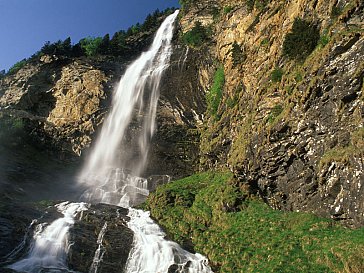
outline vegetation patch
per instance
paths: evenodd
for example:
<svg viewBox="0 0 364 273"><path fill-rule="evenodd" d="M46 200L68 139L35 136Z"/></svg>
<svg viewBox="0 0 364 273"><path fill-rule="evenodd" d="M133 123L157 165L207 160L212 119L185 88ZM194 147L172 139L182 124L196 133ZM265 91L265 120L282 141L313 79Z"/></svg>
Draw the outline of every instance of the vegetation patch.
<svg viewBox="0 0 364 273"><path fill-rule="evenodd" d="M208 109L210 112L211 116L217 118L218 116L218 109L222 98L225 81L224 69L221 65L216 71L214 76L214 80L211 89L209 90L207 99L208 105Z"/></svg>
<svg viewBox="0 0 364 273"><path fill-rule="evenodd" d="M231 53L232 55L233 62L233 66L236 66L243 63L246 60L247 56L245 52L243 47L241 46L236 42L235 41L232 45Z"/></svg>
<svg viewBox="0 0 364 273"><path fill-rule="evenodd" d="M205 41L206 41L208 37L207 30L204 26L202 26L201 22L197 21L192 29L184 34L183 35L183 39L184 43L190 46L194 47L198 47L202 46Z"/></svg>
<svg viewBox="0 0 364 273"><path fill-rule="evenodd" d="M225 6L223 9L224 14L226 14L230 13L233 9L233 7L231 6Z"/></svg>
<svg viewBox="0 0 364 273"><path fill-rule="evenodd" d="M281 68L277 67L272 71L271 78L271 80L275 83L280 82L282 79L283 74L283 70Z"/></svg>
<svg viewBox="0 0 364 273"><path fill-rule="evenodd" d="M246 0L245 2L248 9L248 11L253 11L254 7L255 8L259 10L261 10L263 9L268 5L270 1L268 0Z"/></svg>
<svg viewBox="0 0 364 273"><path fill-rule="evenodd" d="M348 146L342 147L338 146L331 149L325 152L323 156L321 157L319 165L321 169L323 166L328 164L332 162L339 162L344 163L348 162L350 158L354 156L363 156L364 154L364 128L359 128L351 134L351 142Z"/></svg>
<svg viewBox="0 0 364 273"><path fill-rule="evenodd" d="M234 181L231 174L207 172L194 175L162 186L149 196L146 206L150 210L152 215L167 231L170 237L186 247L194 245L195 250L208 256L215 272L364 272L364 229L351 230L340 226L331 220L319 218L311 214L292 212L284 212L271 209L263 202L244 193L238 183Z"/></svg>
<svg viewBox="0 0 364 273"><path fill-rule="evenodd" d="M9 69L7 73L8 75L15 74L17 72L27 64L27 60L25 59L22 60L16 63Z"/></svg>
<svg viewBox="0 0 364 273"><path fill-rule="evenodd" d="M299 18L295 18L292 29L285 37L283 44L283 54L290 58L290 59L294 59L302 61L307 58L308 55L314 50L317 45L320 38L320 34L318 28L310 23L304 20Z"/></svg>
<svg viewBox="0 0 364 273"><path fill-rule="evenodd" d="M278 104L274 106L271 111L269 115L268 114L267 122L271 124L275 122L278 117L283 111L283 106L280 104Z"/></svg>

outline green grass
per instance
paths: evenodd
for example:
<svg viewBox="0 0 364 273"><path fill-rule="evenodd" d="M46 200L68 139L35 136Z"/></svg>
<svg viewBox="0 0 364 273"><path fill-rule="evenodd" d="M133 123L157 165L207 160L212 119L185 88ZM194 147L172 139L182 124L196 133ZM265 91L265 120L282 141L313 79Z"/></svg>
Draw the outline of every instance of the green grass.
<svg viewBox="0 0 364 273"><path fill-rule="evenodd" d="M205 172L164 185L151 194L147 202L146 207L151 210L151 214L167 231L170 237L185 246L194 245L195 250L208 256L215 272L364 272L364 229L351 230L345 228L330 220L317 217L311 214L292 212L284 212L271 209L263 202L243 192L230 173L221 173Z"/></svg>
<svg viewBox="0 0 364 273"><path fill-rule="evenodd" d="M208 93L207 98L208 105L208 109L210 112L211 116L218 118L218 109L222 98L225 81L224 69L221 65L216 71L214 76L214 80L211 88Z"/></svg>

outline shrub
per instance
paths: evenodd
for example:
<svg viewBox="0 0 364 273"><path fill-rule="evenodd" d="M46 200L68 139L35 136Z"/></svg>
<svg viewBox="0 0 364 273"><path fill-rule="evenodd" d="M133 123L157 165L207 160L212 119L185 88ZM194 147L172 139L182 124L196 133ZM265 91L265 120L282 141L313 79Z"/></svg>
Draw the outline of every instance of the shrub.
<svg viewBox="0 0 364 273"><path fill-rule="evenodd" d="M264 38L261 42L260 45L263 46L268 46L269 44L269 39L268 38Z"/></svg>
<svg viewBox="0 0 364 273"><path fill-rule="evenodd" d="M319 46L323 48L324 47L329 43L330 39L328 35L327 31L324 31L320 38L318 42Z"/></svg>
<svg viewBox="0 0 364 273"><path fill-rule="evenodd" d="M254 8L255 0L246 0L246 4L248 9L248 11L252 11Z"/></svg>
<svg viewBox="0 0 364 273"><path fill-rule="evenodd" d="M238 43L234 42L231 49L233 61L233 66L235 66L242 63L246 60L247 57L243 49Z"/></svg>
<svg viewBox="0 0 364 273"><path fill-rule="evenodd" d="M286 35L283 45L283 54L287 56L291 59L295 59L303 61L314 49L319 41L320 37L319 31L316 26L312 25L308 22L297 17L294 21L293 26L291 32Z"/></svg>
<svg viewBox="0 0 364 273"><path fill-rule="evenodd" d="M301 82L303 79L303 77L301 73L299 72L298 71L295 75L295 81L297 82Z"/></svg>
<svg viewBox="0 0 364 273"><path fill-rule="evenodd" d="M26 65L27 61L28 60L24 59L16 63L9 69L7 74L15 74L17 72Z"/></svg>
<svg viewBox="0 0 364 273"><path fill-rule="evenodd" d="M207 38L208 37L206 28L198 21L197 21L192 29L184 34L183 36L183 40L186 44L191 46L194 47L198 47L202 45L203 43Z"/></svg>
<svg viewBox="0 0 364 273"><path fill-rule="evenodd" d="M92 38L94 37L88 37L80 40L80 44L87 57L88 56L94 56L99 53L100 46L102 42L102 38L100 37Z"/></svg>
<svg viewBox="0 0 364 273"><path fill-rule="evenodd" d="M224 14L227 14L231 12L233 8L232 6L225 6L223 10Z"/></svg>
<svg viewBox="0 0 364 273"><path fill-rule="evenodd" d="M281 104L278 104L274 106L271 111L269 115L267 121L268 119L268 123L273 123L279 115L283 112L283 108Z"/></svg>
<svg viewBox="0 0 364 273"><path fill-rule="evenodd" d="M335 19L340 16L340 13L341 15L343 9L341 7L333 6L332 10L331 11L330 17L333 19Z"/></svg>
<svg viewBox="0 0 364 273"><path fill-rule="evenodd" d="M208 109L210 110L211 116L217 117L217 114L220 103L222 98L223 90L223 89L225 82L224 68L221 65L215 72L213 84L208 94L207 103L208 101Z"/></svg>
<svg viewBox="0 0 364 273"><path fill-rule="evenodd" d="M272 81L276 83L276 82L280 82L282 78L283 74L283 70L281 68L277 67L272 71L271 77Z"/></svg>

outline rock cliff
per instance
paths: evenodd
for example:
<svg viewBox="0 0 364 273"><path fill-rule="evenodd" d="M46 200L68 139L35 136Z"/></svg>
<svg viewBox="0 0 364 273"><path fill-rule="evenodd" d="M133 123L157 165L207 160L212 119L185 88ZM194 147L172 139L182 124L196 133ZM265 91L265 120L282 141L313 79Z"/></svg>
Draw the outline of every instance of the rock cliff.
<svg viewBox="0 0 364 273"><path fill-rule="evenodd" d="M228 167L240 181L241 186L260 194L270 206L278 209L306 211L345 221L347 225L359 226L364 224L363 205L363 97L363 2L357 1L227 1L182 1L183 8L170 66L166 72L163 80L157 118L158 128L151 147L149 165L144 175L167 174L177 177L183 177L197 170ZM96 58L64 58L45 55L40 60L28 64L15 74L1 79L0 90L1 113L22 118L29 133L35 140L64 153L85 154L102 122L110 104L111 93L132 56L122 59L105 56ZM305 48L297 57L288 56L286 38L293 30L296 21L306 23L297 36L318 37L308 53ZM205 30L203 45L185 45L182 37L194 28L198 21ZM217 70L223 68L224 84L212 112L211 95ZM139 126L134 122L128 139Z"/></svg>
<svg viewBox="0 0 364 273"><path fill-rule="evenodd" d="M252 191L258 192L270 206L278 209L311 212L327 217L342 220L349 225L360 226L364 224L363 203L363 184L364 180L363 165L363 74L364 53L363 24L363 3L359 1L202 1L186 3L185 15L181 21L183 31L188 32L197 21L209 28L212 33L207 43L195 50L207 52L216 60L215 67L223 66L225 82L216 113L207 115L202 129L201 150L201 167L205 169L228 167L244 185L248 185ZM298 34L303 37L308 29L316 30L319 37L312 52L307 53L303 50L297 58L290 58L284 51L287 46L286 38L296 20L306 21L308 25ZM210 73L204 91L208 95L213 88L214 74Z"/></svg>

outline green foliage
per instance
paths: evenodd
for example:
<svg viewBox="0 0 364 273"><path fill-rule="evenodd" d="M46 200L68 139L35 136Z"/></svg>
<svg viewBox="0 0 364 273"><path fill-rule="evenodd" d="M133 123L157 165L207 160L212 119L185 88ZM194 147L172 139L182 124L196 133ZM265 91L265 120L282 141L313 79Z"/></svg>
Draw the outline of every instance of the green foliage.
<svg viewBox="0 0 364 273"><path fill-rule="evenodd" d="M246 3L248 11L253 11L255 2L255 0L246 0Z"/></svg>
<svg viewBox="0 0 364 273"><path fill-rule="evenodd" d="M269 39L268 38L264 38L261 42L260 45L263 46L268 46L269 44Z"/></svg>
<svg viewBox="0 0 364 273"><path fill-rule="evenodd" d="M275 83L280 82L282 78L283 74L283 70L281 68L277 67L272 71L271 78L271 80Z"/></svg>
<svg viewBox="0 0 364 273"><path fill-rule="evenodd" d="M247 4L248 11L253 11L254 7L260 10L264 9L270 1L268 0L245 0L246 6Z"/></svg>
<svg viewBox="0 0 364 273"><path fill-rule="evenodd" d="M186 247L194 245L195 251L205 254L209 258L215 272L347 272L344 270L350 268L350 272L363 272L364 266L364 228L352 230L341 227L331 220L319 218L311 214L294 212L284 212L272 209L263 202L244 193L229 173L218 173L209 172L202 173L163 185L148 197L147 206L153 216L167 231L170 237Z"/></svg>
<svg viewBox="0 0 364 273"><path fill-rule="evenodd" d="M233 66L237 66L239 64L243 63L246 59L247 57L245 53L243 48L236 42L234 40L234 44L233 42L231 51L232 55L233 61Z"/></svg>
<svg viewBox="0 0 364 273"><path fill-rule="evenodd" d="M217 118L218 109L222 98L223 90L225 82L225 79L224 70L223 66L220 66L216 71L214 76L214 80L211 88L208 93L207 99L208 105L208 109L210 112L211 116Z"/></svg>
<svg viewBox="0 0 364 273"><path fill-rule="evenodd" d="M226 14L230 13L233 9L233 7L231 6L225 6L223 9L224 14Z"/></svg>
<svg viewBox="0 0 364 273"><path fill-rule="evenodd" d="M25 59L24 59L20 61L15 64L9 69L7 73L8 75L15 74L17 72L27 64L27 60Z"/></svg>
<svg viewBox="0 0 364 273"><path fill-rule="evenodd" d="M295 76L294 77L296 82L301 82L303 79L303 77L301 73L300 72L296 72Z"/></svg>
<svg viewBox="0 0 364 273"><path fill-rule="evenodd" d="M184 34L182 38L183 38L184 43L185 43L190 46L194 47L198 47L202 46L205 41L207 40L208 36L207 30L206 27L202 26L202 24L198 21L197 21L192 29Z"/></svg>
<svg viewBox="0 0 364 273"><path fill-rule="evenodd" d="M189 8L190 8L190 7L194 2L194 0L179 0L179 3L181 7L182 11L184 11Z"/></svg>
<svg viewBox="0 0 364 273"><path fill-rule="evenodd" d="M320 36L319 31L316 26L311 25L310 23L304 20L299 18L295 18L291 32L286 35L283 44L283 54L292 59L296 59L302 61L313 51L318 43Z"/></svg>
<svg viewBox="0 0 364 273"><path fill-rule="evenodd" d="M2 142L13 141L11 142L16 142L18 141L18 137L22 135L24 132L24 128L25 126L23 120L20 118L11 117L3 115L0 112L0 129L1 127L0 134L0 140L2 140ZM7 143L10 144L12 143Z"/></svg>
<svg viewBox="0 0 364 273"><path fill-rule="evenodd" d="M269 124L270 123L273 123L276 119L283 111L283 106L280 104L278 104L274 106L271 111L269 115L267 120Z"/></svg>
<svg viewBox="0 0 364 273"><path fill-rule="evenodd" d="M319 42L318 40L318 45L322 48L326 46L329 43L330 39L327 33L327 31L323 31L325 32L320 36Z"/></svg>
<svg viewBox="0 0 364 273"><path fill-rule="evenodd" d="M71 38L69 37L63 41L59 40L57 42L51 43L48 41L44 44L40 51L41 56L42 55L46 54L47 55L61 55L68 56L72 55L72 51Z"/></svg>
<svg viewBox="0 0 364 273"><path fill-rule="evenodd" d="M94 56L98 54L99 54L100 48L100 46L102 42L102 38L100 37L95 37L97 38L92 37L88 37L80 40L80 44L83 51L85 52L86 56Z"/></svg>
<svg viewBox="0 0 364 273"><path fill-rule="evenodd" d="M271 0L255 0L255 6L258 10L262 10L267 6L270 1Z"/></svg>
<svg viewBox="0 0 364 273"><path fill-rule="evenodd" d="M333 19L335 19L340 16L343 10L341 7L337 6L333 6L331 12L330 17Z"/></svg>
<svg viewBox="0 0 364 273"><path fill-rule="evenodd" d="M5 77L6 73L6 71L5 70L1 70L0 73L0 79L4 77Z"/></svg>

